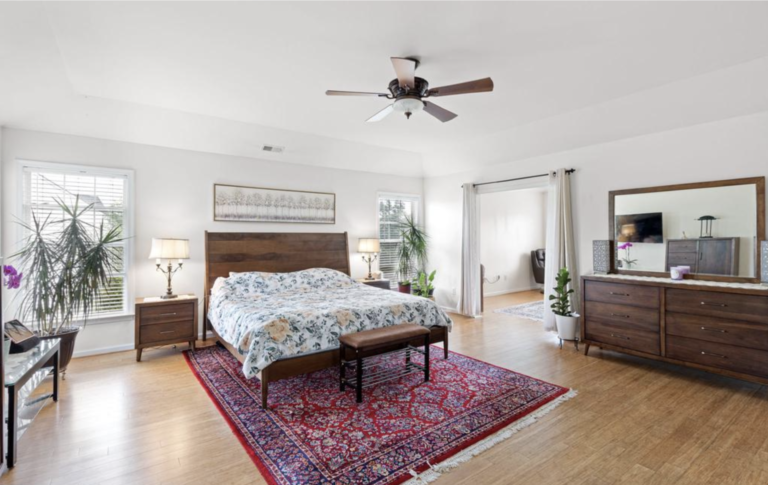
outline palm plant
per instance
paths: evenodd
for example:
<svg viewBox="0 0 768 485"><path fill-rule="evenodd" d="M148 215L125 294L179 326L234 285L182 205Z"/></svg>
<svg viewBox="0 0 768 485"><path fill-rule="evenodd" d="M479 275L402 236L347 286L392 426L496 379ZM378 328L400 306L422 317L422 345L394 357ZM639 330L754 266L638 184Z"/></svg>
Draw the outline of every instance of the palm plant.
<svg viewBox="0 0 768 485"><path fill-rule="evenodd" d="M409 216L405 215L400 225L400 233L401 239L398 250L398 270L401 285L410 285L410 278L414 271L415 265L422 272L426 266L427 260L428 237L424 230L416 224L414 218Z"/></svg>
<svg viewBox="0 0 768 485"><path fill-rule="evenodd" d="M52 220L50 215L41 221L34 213L31 224L20 223L28 232L22 248L11 257L18 259L26 275L24 289L20 294L18 313L22 320L30 323L41 336L51 336L60 334L68 329L76 319L81 319L84 325L99 303L103 289L109 286L111 274L117 271L122 263L122 256L113 245L123 240L119 224L106 230L103 221L98 228L84 220L84 215L93 208L93 203L81 209L78 196L73 206L68 206L63 200L55 199L64 216L61 220Z"/></svg>

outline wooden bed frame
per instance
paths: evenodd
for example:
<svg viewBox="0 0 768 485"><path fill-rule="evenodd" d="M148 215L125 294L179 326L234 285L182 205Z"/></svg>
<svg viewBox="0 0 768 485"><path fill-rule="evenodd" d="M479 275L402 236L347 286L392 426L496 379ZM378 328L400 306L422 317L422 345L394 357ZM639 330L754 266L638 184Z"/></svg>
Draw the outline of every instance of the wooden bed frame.
<svg viewBox="0 0 768 485"><path fill-rule="evenodd" d="M245 358L235 348L220 337L207 318L211 288L218 277L228 277L230 272L291 272L320 267L334 269L351 276L347 233L268 233L212 232L205 231L205 287L203 341L207 339L207 331L211 331L218 342L242 363ZM270 382L316 371L339 365L339 349L334 349L306 355L284 358L273 363L261 371L262 408L267 408L268 390ZM431 331L430 343L444 342L444 357L448 359L448 332L446 327L433 327ZM412 342L414 346L423 345L423 342Z"/></svg>

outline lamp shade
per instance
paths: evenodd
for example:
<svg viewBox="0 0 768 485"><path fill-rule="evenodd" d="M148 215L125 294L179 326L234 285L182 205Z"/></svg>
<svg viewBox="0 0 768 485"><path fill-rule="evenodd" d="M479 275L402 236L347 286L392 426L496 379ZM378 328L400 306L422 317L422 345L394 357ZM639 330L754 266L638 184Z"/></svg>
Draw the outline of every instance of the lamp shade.
<svg viewBox="0 0 768 485"><path fill-rule="evenodd" d="M379 239L375 238L359 238L358 249L358 253L380 253L380 243Z"/></svg>
<svg viewBox="0 0 768 485"><path fill-rule="evenodd" d="M149 259L189 259L189 239L153 238Z"/></svg>

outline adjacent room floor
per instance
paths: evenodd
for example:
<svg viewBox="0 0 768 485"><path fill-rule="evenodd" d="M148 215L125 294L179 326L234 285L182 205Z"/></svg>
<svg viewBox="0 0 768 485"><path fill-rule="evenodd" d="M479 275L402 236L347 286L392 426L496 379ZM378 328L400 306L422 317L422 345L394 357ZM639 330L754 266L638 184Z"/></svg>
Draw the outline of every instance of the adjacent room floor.
<svg viewBox="0 0 768 485"><path fill-rule="evenodd" d="M766 484L768 475L768 387L594 349L587 358L568 344L560 351L555 336L542 331L540 323L494 313L494 309L542 298L537 291L487 298L484 318L470 319L455 317L455 329L451 336L451 349L513 370L576 389L580 394L525 430L439 479L437 484L601 484L624 483L653 484ZM256 484L265 482L176 349L147 350L143 363L136 363L133 351L79 359L72 362L57 405L48 405L20 443L18 466L0 480L3 484L131 484L135 483Z"/></svg>

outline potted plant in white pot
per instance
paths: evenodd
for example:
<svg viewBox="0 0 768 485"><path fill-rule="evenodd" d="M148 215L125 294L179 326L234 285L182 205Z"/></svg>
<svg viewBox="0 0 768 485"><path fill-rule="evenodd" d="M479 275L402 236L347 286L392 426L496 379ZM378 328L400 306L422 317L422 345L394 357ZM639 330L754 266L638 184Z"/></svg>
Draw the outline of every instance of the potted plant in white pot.
<svg viewBox="0 0 768 485"><path fill-rule="evenodd" d="M575 291L569 287L571 279L567 268L561 268L556 277L555 295L549 295L549 300L552 301L551 308L555 316L558 335L561 341L561 348L563 340L576 341L578 318L581 316L572 311L571 296Z"/></svg>
<svg viewBox="0 0 768 485"><path fill-rule="evenodd" d="M27 233L22 248L11 257L19 261L21 268L26 276L17 309L18 318L31 326L41 339L61 338L60 371L64 373L72 356L76 337L80 330L79 321L84 326L101 301L103 290L109 287L111 274L119 271L122 261L122 256L114 244L123 240L121 224L113 222L112 228L105 228L103 220L98 228L86 220L94 204L81 208L78 196L70 207L63 200L55 199L64 217L53 220L50 214L41 221L34 212L32 225L21 223Z"/></svg>

